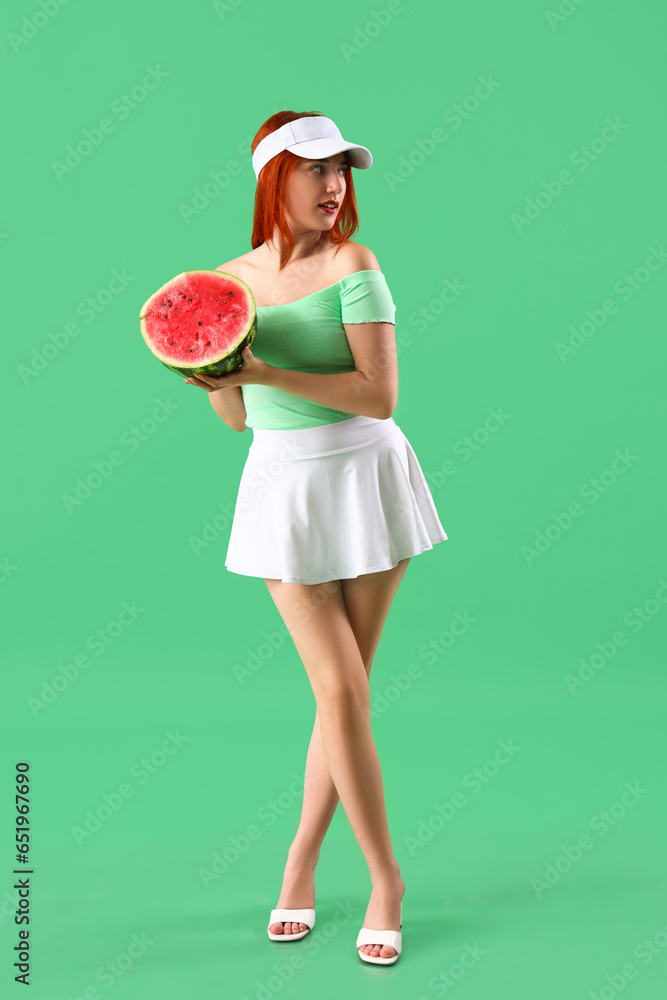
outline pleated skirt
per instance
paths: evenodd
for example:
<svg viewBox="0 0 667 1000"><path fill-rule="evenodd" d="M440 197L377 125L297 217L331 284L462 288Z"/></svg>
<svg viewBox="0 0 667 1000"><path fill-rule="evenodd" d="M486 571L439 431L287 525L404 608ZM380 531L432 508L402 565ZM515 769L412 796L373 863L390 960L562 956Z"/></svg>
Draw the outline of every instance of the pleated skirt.
<svg viewBox="0 0 667 1000"><path fill-rule="evenodd" d="M357 416L337 422L303 429L253 429L253 439L242 471L225 561L226 569L233 573L312 585L394 568L401 559L418 555L447 539L427 483L414 450L394 420Z"/></svg>

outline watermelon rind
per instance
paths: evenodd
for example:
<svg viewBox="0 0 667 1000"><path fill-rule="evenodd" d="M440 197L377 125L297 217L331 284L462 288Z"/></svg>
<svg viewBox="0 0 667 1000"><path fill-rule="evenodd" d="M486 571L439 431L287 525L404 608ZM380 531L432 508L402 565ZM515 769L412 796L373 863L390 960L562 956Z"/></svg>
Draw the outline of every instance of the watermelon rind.
<svg viewBox="0 0 667 1000"><path fill-rule="evenodd" d="M168 370L185 377L203 374L215 378L228 374L241 368L243 361L243 351L246 346L251 347L255 340L257 329L257 319L252 291L247 284L235 275L217 270L211 272L228 279L240 286L241 290L249 296L253 306L251 318L235 343L224 355L205 365L178 365L167 362L160 355L148 336L145 321L146 313L158 297L162 295L178 280L210 269L199 269L179 273L150 295L142 307L140 313L140 327L143 339L151 352Z"/></svg>

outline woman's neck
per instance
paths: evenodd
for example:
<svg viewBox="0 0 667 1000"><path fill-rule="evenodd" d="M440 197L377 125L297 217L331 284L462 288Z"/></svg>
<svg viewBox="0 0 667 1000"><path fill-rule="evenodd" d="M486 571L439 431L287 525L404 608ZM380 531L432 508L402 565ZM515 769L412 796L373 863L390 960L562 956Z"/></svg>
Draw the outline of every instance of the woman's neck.
<svg viewBox="0 0 667 1000"><path fill-rule="evenodd" d="M331 249L332 244L327 234L320 234L315 241L310 240L296 241L294 248L285 266L288 266L293 263L297 264L301 261L308 259ZM266 241L263 245L265 248L265 255L270 267L274 267L277 271L280 265L280 253L274 244L269 245Z"/></svg>

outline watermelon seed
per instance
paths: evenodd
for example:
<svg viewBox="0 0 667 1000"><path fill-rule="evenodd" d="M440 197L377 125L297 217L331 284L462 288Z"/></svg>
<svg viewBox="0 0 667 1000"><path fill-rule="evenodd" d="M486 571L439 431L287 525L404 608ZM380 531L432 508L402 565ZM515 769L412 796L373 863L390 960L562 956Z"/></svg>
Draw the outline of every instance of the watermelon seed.
<svg viewBox="0 0 667 1000"><path fill-rule="evenodd" d="M188 299L191 303L193 301L191 297Z"/></svg>
<svg viewBox="0 0 667 1000"><path fill-rule="evenodd" d="M174 342L174 340L172 340L168 343L173 344Z"/></svg>
<svg viewBox="0 0 667 1000"><path fill-rule="evenodd" d="M199 322L198 320L198 324L199 326L202 325L200 320Z"/></svg>

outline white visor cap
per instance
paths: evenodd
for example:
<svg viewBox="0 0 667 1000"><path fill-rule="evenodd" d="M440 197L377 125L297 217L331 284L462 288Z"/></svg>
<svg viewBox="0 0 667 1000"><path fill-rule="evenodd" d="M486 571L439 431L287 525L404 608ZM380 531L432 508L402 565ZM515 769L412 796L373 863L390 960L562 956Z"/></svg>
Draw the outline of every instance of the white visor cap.
<svg viewBox="0 0 667 1000"><path fill-rule="evenodd" d="M323 159L347 150L351 166L361 169L368 169L372 163L372 155L366 147L345 140L335 123L325 116L308 116L285 124L263 138L258 144L252 156L252 163L257 179L262 168L276 155L285 150L306 159Z"/></svg>

